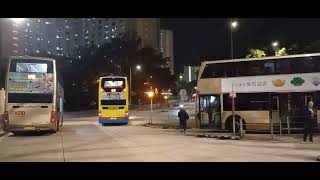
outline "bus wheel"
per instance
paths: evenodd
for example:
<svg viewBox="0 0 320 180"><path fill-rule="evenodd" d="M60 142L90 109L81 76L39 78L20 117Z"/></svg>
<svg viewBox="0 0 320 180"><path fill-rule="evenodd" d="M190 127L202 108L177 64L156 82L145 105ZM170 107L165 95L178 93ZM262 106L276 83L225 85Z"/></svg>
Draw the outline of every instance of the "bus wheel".
<svg viewBox="0 0 320 180"><path fill-rule="evenodd" d="M236 132L234 133L238 133L240 129L240 119L242 119L242 128L245 130L246 129L245 122L240 116L236 115L235 118L235 130ZM231 116L229 116L226 121L225 124L225 129L229 130L228 131L228 132L233 133L233 117Z"/></svg>

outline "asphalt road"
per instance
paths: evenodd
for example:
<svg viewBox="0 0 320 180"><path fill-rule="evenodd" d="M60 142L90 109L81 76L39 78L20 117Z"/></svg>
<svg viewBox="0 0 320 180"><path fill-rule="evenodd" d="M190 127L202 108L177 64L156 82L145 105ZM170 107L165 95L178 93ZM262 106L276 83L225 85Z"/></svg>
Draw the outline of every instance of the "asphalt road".
<svg viewBox="0 0 320 180"><path fill-rule="evenodd" d="M129 125L113 126L102 126L97 122L97 118L94 111L88 112L67 113L64 125L60 132L53 134L36 134L16 136L10 133L0 138L0 161L12 162L13 161L54 161L64 162L81 161L141 161L161 161L175 162L188 161L208 161L212 162L221 161L240 161L238 162L247 161L253 162L262 161L270 162L279 161L315 161L315 157L319 155L320 149L319 143L296 143L256 141L236 141L199 138L182 134L176 130L152 128L141 126L148 121L148 112L131 112L131 119ZM161 120L167 113L154 112L154 118Z"/></svg>

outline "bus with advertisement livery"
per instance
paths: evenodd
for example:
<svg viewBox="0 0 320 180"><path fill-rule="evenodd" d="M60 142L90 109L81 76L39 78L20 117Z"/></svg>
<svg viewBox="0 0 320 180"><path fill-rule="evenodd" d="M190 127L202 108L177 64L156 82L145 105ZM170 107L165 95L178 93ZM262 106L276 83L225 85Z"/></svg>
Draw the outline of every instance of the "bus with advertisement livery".
<svg viewBox="0 0 320 180"><path fill-rule="evenodd" d="M5 108L4 119L4 130L15 133L23 131L38 131L47 130L57 132L62 125L63 121L63 112L64 92L60 75L57 70L56 63L54 59L38 57L24 56L13 56L9 58L6 79Z"/></svg>
<svg viewBox="0 0 320 180"><path fill-rule="evenodd" d="M202 62L197 83L197 95L196 106L197 112L196 119L199 123L200 127L209 127L221 129L225 129L231 132L233 131L232 98L230 98L230 93L237 95L234 101L236 130L240 129L241 120L244 129L270 130L272 128L277 129L281 131L285 129L302 129L305 117L303 117L303 109L311 99L315 105L315 111L317 116L316 123L320 125L320 53L307 54L258 58L206 61Z"/></svg>
<svg viewBox="0 0 320 180"><path fill-rule="evenodd" d="M128 102L129 94L128 82L126 77L118 76L108 76L104 77L100 77L99 81L98 96L98 105L99 119L99 123L104 124L102 125L109 124L128 124L129 118L129 106Z"/></svg>

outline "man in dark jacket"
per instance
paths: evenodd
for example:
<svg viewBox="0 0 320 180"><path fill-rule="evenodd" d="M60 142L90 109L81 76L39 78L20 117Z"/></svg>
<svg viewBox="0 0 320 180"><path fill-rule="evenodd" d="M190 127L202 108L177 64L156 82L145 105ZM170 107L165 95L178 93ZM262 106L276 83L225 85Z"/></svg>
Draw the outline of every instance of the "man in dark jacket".
<svg viewBox="0 0 320 180"><path fill-rule="evenodd" d="M178 112L179 122L180 120L181 134L182 132L185 133L186 131L186 122L189 118L189 116L185 109L184 110L182 105L180 105L180 111Z"/></svg>
<svg viewBox="0 0 320 180"><path fill-rule="evenodd" d="M313 109L313 101L309 101L308 104L308 105L305 109L304 113L305 117L304 126L304 135L303 140L306 141L308 135L310 135L309 137L309 141L313 142L313 129L315 118L315 113Z"/></svg>

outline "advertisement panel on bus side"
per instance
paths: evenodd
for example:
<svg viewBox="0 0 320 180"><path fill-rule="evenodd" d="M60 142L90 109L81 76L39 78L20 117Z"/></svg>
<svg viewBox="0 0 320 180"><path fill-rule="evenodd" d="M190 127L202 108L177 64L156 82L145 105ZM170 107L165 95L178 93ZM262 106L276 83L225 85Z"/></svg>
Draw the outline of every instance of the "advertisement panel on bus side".
<svg viewBox="0 0 320 180"><path fill-rule="evenodd" d="M245 77L227 78L221 78L221 91L224 93L228 93L232 91L239 93L262 92L297 92L316 91L320 91L320 73L307 73L303 74L294 74L278 75L256 76Z"/></svg>

